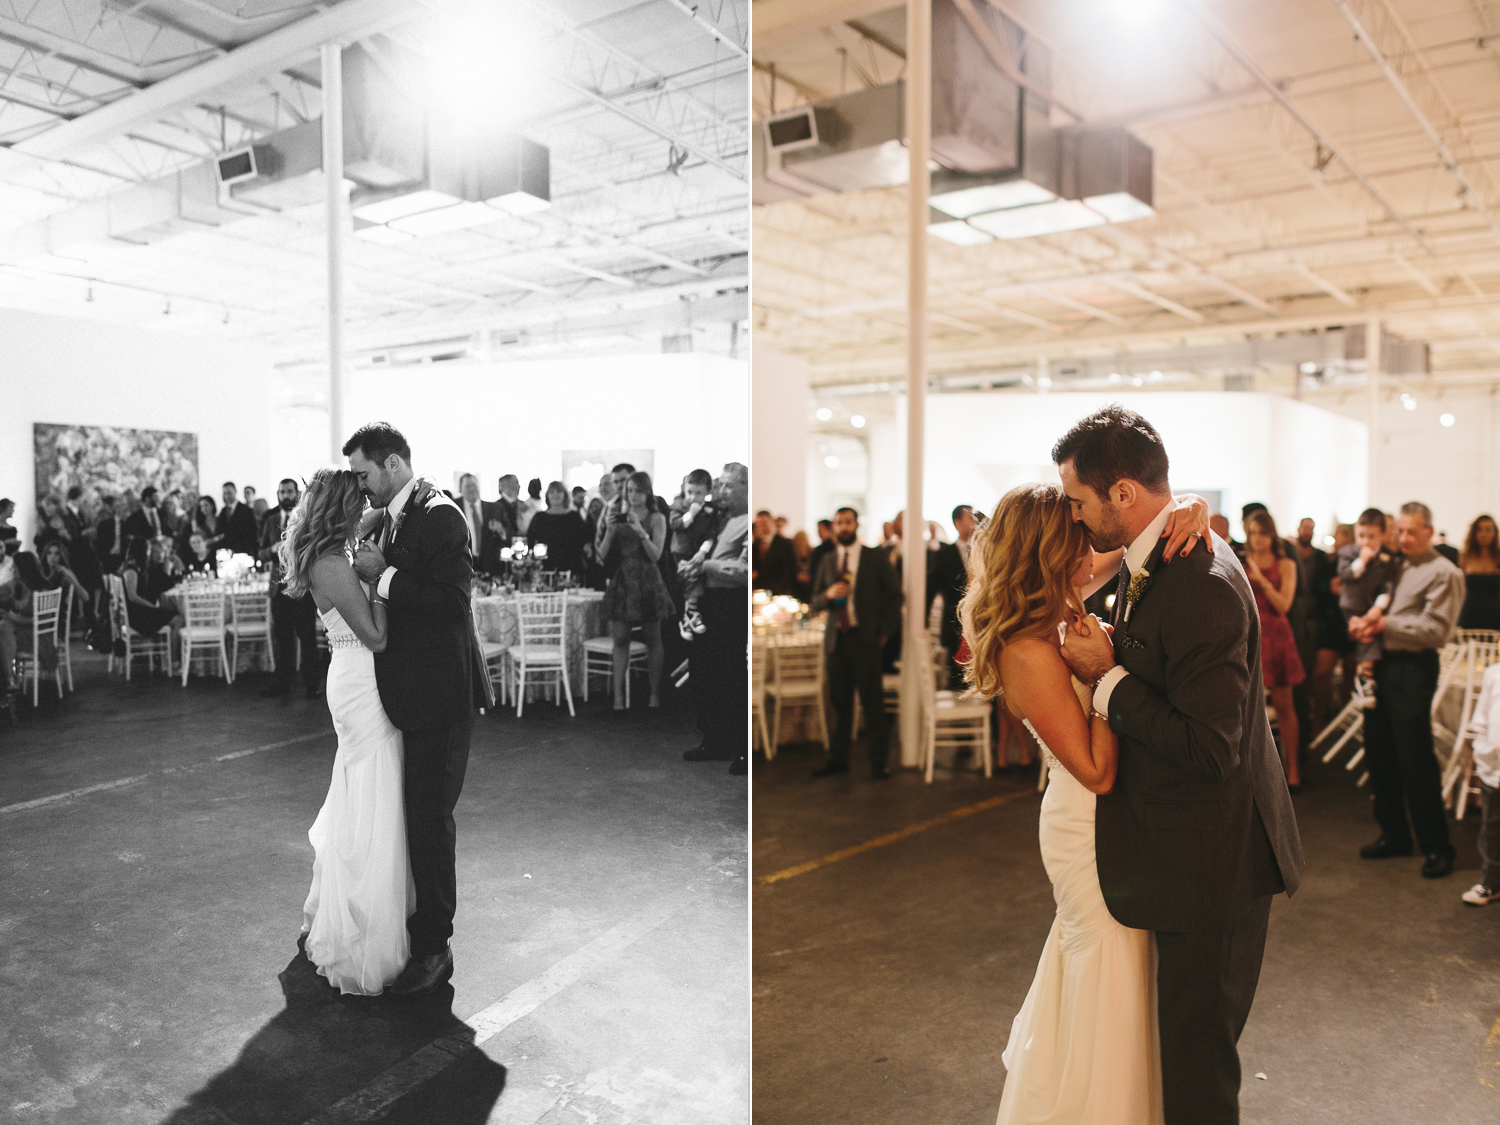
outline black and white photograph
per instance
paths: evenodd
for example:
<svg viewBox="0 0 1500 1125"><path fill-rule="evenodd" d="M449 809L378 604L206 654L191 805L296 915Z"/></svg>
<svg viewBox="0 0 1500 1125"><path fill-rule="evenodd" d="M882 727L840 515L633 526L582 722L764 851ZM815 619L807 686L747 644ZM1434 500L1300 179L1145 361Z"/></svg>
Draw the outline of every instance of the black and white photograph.
<svg viewBox="0 0 1500 1125"><path fill-rule="evenodd" d="M349 1122L742 1124L750 1119L748 868L749 388L749 1L609 0L146 0L42 0L0 10L0 903L0 1121L78 1125L242 1125Z"/></svg>

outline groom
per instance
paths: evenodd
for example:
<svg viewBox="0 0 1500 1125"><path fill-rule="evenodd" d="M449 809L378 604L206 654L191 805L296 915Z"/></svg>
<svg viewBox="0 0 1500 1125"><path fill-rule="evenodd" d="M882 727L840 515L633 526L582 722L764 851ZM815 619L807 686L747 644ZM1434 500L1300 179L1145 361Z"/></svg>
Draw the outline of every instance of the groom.
<svg viewBox="0 0 1500 1125"><path fill-rule="evenodd" d="M380 700L392 724L404 733L404 816L417 905L408 922L411 959L387 991L393 996L417 996L436 989L453 974L450 939L456 904L456 828L453 813L464 781L476 708L493 705L489 681L471 624L469 533L462 513L449 498L413 478L410 448L401 433L386 423L371 423L357 430L342 449L371 506L360 529L363 541L355 557L355 570L389 604L387 649L374 657Z"/></svg>
<svg viewBox="0 0 1500 1125"><path fill-rule="evenodd" d="M1111 913L1124 926L1155 931L1165 1125L1231 1125L1238 1121L1239 1061L1236 1044L1252 1005L1264 949L1272 895L1296 891L1304 867L1299 835L1264 705L1258 611L1248 582L1229 546L1215 535L1212 553L1196 550L1163 566L1161 531L1172 507L1165 447L1150 422L1117 404L1083 419L1053 447L1064 490L1097 551L1127 548L1114 603L1112 638L1093 617L1068 634L1061 652L1080 680L1094 686L1094 707L1120 739L1118 777L1112 792L1096 799L1096 853L1100 885Z"/></svg>

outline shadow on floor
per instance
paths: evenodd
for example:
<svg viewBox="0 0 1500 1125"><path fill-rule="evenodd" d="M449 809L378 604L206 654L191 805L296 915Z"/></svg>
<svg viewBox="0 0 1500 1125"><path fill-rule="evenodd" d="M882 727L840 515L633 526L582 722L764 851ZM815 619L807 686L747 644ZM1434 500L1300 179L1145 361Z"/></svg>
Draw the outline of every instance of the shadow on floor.
<svg viewBox="0 0 1500 1125"><path fill-rule="evenodd" d="M164 1121L162 1125L300 1125L349 1096L360 1094L361 1106L351 1119L395 1125L439 1120L448 1125L484 1125L504 1089L507 1071L472 1043L473 1031L452 1013L453 989L446 984L428 997L406 1001L340 995L299 952L279 975L287 1006L248 1041L233 1065L215 1076ZM366 1088L400 1063L402 1067L373 1089Z"/></svg>

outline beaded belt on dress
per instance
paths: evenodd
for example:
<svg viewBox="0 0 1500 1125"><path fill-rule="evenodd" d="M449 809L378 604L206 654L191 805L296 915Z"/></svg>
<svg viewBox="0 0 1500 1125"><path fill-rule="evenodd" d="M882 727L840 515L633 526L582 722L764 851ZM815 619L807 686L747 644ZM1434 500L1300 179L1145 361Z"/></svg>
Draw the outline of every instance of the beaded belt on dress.
<svg viewBox="0 0 1500 1125"><path fill-rule="evenodd" d="M330 649L355 648L362 647L362 643L356 634L327 634L327 642Z"/></svg>

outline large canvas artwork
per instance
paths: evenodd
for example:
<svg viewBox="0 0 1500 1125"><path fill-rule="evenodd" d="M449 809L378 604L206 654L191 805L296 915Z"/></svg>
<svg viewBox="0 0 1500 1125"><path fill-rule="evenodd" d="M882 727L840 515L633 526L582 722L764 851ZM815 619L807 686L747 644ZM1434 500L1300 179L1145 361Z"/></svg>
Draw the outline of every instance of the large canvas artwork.
<svg viewBox="0 0 1500 1125"><path fill-rule="evenodd" d="M62 497L73 484L84 488L83 509L93 511L100 495L138 497L142 488L151 483L164 495L174 489L198 490L198 434L117 427L36 423L34 431L36 501L49 494Z"/></svg>

